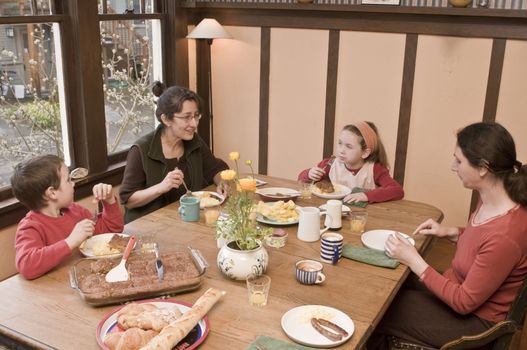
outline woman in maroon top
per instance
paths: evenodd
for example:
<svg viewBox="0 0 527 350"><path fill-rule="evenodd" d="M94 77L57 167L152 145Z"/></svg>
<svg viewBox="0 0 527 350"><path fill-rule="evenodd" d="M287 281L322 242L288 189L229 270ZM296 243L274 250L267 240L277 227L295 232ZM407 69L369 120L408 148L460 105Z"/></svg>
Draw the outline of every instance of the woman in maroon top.
<svg viewBox="0 0 527 350"><path fill-rule="evenodd" d="M481 333L505 318L527 274L527 166L523 166L517 159L515 146L512 136L504 127L496 123L474 123L458 132L452 170L457 173L464 187L477 191L480 199L465 228L443 226L430 219L418 226L413 234L428 235L449 239L457 245L455 255L450 268L441 275L428 265L412 245L400 235L389 239L385 246L386 253L406 264L421 281L409 280L393 302L368 342L368 349L388 349L387 335L393 335L415 343L438 348L447 342L463 336Z"/></svg>

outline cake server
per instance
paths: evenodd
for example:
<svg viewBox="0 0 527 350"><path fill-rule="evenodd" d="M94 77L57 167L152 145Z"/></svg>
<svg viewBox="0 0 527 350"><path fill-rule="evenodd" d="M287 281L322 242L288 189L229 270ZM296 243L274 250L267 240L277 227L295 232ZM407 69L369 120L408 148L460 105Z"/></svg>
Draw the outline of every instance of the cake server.
<svg viewBox="0 0 527 350"><path fill-rule="evenodd" d="M156 267L158 275L158 278L160 281L164 279L164 267L162 262L159 256L159 246L157 242L154 245L154 250L156 258Z"/></svg>
<svg viewBox="0 0 527 350"><path fill-rule="evenodd" d="M108 272L105 277L106 282L116 282L125 281L129 279L129 275L126 266L126 262L135 244L136 236L132 235L129 240L120 263Z"/></svg>

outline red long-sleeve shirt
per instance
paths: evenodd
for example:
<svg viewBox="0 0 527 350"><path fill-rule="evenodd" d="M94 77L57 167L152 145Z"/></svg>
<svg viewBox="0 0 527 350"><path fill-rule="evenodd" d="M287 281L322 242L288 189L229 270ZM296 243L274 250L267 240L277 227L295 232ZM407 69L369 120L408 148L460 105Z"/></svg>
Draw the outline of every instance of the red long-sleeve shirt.
<svg viewBox="0 0 527 350"><path fill-rule="evenodd" d="M53 217L37 212L29 211L18 225L15 239L16 257L16 267L20 274L28 279L33 279L41 276L49 271L70 255L71 251L65 240L70 234L77 223L84 219L92 219L92 213L87 209L73 202L69 207L62 210L63 216ZM103 203L104 210L97 220L95 227L95 234L104 233L117 233L123 231L124 223L118 201L113 204Z"/></svg>
<svg viewBox="0 0 527 350"><path fill-rule="evenodd" d="M364 192L370 203L382 202L401 199L404 197L404 192L402 186L390 176L388 169L379 163L375 163L373 169L374 177L374 181L376 188L372 190ZM325 174L323 179L329 179L329 174L331 167L327 165L330 159L330 157L321 161L317 166L325 170ZM298 176L299 181L307 182L311 181L309 178L309 172L310 168L309 168L302 171ZM355 175L360 169L346 169Z"/></svg>
<svg viewBox="0 0 527 350"><path fill-rule="evenodd" d="M527 274L527 209L519 206L511 209L508 213L482 224L476 225L470 220L468 225L460 234L455 255L450 268L441 275L431 267L427 268L421 277L425 285L438 297L455 311L461 314L475 313L478 317L494 322L498 322L504 320Z"/></svg>

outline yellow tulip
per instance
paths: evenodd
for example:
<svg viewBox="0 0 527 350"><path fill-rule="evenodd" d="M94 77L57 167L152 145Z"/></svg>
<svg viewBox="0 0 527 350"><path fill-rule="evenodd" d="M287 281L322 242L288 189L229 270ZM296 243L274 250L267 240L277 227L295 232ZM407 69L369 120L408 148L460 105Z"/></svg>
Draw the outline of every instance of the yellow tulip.
<svg viewBox="0 0 527 350"><path fill-rule="evenodd" d="M246 165L251 166L252 164L252 160L246 160L245 163Z"/></svg>
<svg viewBox="0 0 527 350"><path fill-rule="evenodd" d="M236 161L240 159L240 155L239 152L230 152L229 154L229 158L234 161Z"/></svg>
<svg viewBox="0 0 527 350"><path fill-rule="evenodd" d="M234 170L228 169L230 170L225 170L220 173L220 176L222 180L227 181L233 180L236 176L236 172Z"/></svg>
<svg viewBox="0 0 527 350"><path fill-rule="evenodd" d="M248 192L252 192L256 191L256 181L253 179L248 178L244 178L239 180L239 185L241 190Z"/></svg>

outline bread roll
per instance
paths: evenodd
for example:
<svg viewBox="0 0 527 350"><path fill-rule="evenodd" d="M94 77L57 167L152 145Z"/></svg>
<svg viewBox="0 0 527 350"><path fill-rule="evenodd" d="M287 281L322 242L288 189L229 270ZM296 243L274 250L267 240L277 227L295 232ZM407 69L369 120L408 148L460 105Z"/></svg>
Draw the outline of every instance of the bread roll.
<svg viewBox="0 0 527 350"><path fill-rule="evenodd" d="M159 308L152 304L145 303L137 304L131 303L118 312L117 319L119 326L124 329L139 328L146 330L152 329L158 332L162 330L166 326L181 316L182 314L178 307L174 306L169 308Z"/></svg>
<svg viewBox="0 0 527 350"><path fill-rule="evenodd" d="M192 308L175 321L166 326L161 332L146 344L141 350L170 350L180 342L196 325L225 293L225 292L214 288L210 288L196 301Z"/></svg>
<svg viewBox="0 0 527 350"><path fill-rule="evenodd" d="M140 348L149 342L158 332L150 330L146 331L138 328L130 328L124 332L120 332L110 333L105 336L104 340L104 344L111 350L136 350Z"/></svg>

